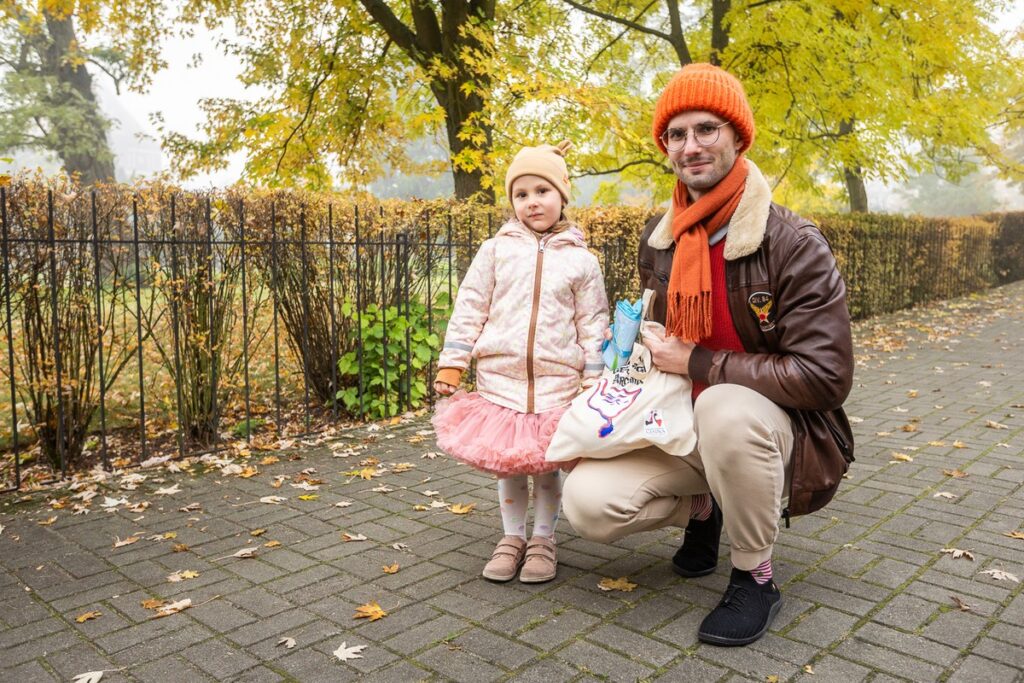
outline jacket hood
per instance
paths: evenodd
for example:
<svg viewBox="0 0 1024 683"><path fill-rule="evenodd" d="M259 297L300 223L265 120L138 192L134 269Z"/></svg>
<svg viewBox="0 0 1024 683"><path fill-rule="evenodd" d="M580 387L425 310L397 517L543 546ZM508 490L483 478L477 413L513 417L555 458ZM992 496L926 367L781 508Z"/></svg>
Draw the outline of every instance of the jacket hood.
<svg viewBox="0 0 1024 683"><path fill-rule="evenodd" d="M756 165L747 159L749 171L743 194L730 222L724 249L724 258L731 261L750 255L761 245L765 234L768 216L772 200L771 188ZM673 208L671 202L666 212L649 237L648 244L652 248L661 250L670 248L674 241L672 231Z"/></svg>
<svg viewBox="0 0 1024 683"><path fill-rule="evenodd" d="M540 237L546 238L546 247L560 245L586 247L586 240L581 230L574 223L566 230L548 237L546 233ZM504 224L496 233L496 237L507 236L522 238L537 239L537 235L517 219L512 219Z"/></svg>

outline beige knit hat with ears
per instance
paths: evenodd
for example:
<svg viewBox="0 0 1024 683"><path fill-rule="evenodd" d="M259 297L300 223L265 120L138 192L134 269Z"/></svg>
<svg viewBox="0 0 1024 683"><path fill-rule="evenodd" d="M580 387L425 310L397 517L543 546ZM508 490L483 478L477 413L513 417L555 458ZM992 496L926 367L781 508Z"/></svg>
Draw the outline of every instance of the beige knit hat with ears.
<svg viewBox="0 0 1024 683"><path fill-rule="evenodd" d="M569 204L570 183L564 158L566 154L572 147L572 142L565 140L556 146L548 145L542 145L535 147L525 147L516 154L506 174L505 185L508 198L511 204L512 196L511 190L513 182L518 178L525 175L535 175L543 178L551 183L560 193L564 204Z"/></svg>

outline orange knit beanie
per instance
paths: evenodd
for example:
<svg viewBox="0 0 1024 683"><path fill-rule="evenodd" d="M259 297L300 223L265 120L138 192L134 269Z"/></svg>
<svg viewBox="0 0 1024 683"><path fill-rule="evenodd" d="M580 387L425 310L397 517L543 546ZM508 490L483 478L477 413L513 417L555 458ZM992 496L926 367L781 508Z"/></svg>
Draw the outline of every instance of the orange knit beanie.
<svg viewBox="0 0 1024 683"><path fill-rule="evenodd" d="M663 153L668 153L660 137L673 117L684 111L699 110L709 111L729 121L742 141L741 154L751 147L755 136L755 128L752 110L747 100L743 86L738 79L719 67L706 63L693 63L685 66L672 77L656 102L653 119L653 133L656 143Z"/></svg>
<svg viewBox="0 0 1024 683"><path fill-rule="evenodd" d="M570 199L570 182L564 157L572 147L572 143L566 140L555 146L551 145L542 145L535 147L525 147L516 154L506 174L505 185L509 202L512 203L512 197L511 190L513 182L519 177L526 175L536 175L548 181L559 191L564 204L568 204Z"/></svg>

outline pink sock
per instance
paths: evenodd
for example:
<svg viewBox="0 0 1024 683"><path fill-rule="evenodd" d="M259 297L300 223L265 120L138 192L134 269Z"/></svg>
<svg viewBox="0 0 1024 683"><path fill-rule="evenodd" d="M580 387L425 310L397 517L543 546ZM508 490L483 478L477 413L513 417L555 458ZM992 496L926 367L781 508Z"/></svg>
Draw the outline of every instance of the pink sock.
<svg viewBox="0 0 1024 683"><path fill-rule="evenodd" d="M772 564L771 559L767 559L756 567L750 571L751 574L756 583L762 585L770 581L773 576Z"/></svg>
<svg viewBox="0 0 1024 683"><path fill-rule="evenodd" d="M711 516L712 510L712 498L709 492L704 494L691 496L691 502L690 519L698 521L705 521Z"/></svg>

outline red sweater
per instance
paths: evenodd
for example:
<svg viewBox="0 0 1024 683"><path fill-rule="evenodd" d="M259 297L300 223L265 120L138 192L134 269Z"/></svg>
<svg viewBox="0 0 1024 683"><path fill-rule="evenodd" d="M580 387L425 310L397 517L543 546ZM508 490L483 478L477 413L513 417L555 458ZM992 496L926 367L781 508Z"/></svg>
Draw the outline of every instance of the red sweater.
<svg viewBox="0 0 1024 683"><path fill-rule="evenodd" d="M723 239L710 248L710 260L712 279L712 330L710 336L700 341L699 345L711 350L726 350L740 352L744 351L741 340L734 326L729 307L725 271L724 249L726 240ZM698 396L709 385L693 382L692 397L695 402Z"/></svg>

